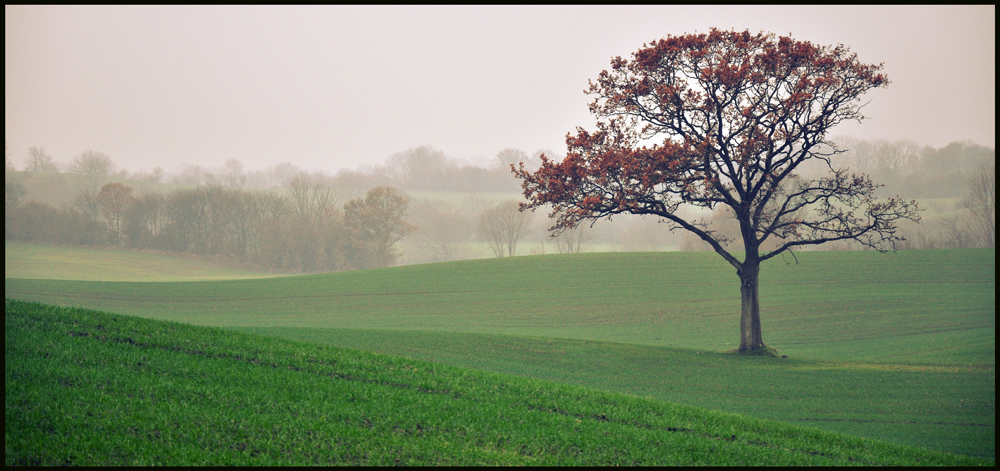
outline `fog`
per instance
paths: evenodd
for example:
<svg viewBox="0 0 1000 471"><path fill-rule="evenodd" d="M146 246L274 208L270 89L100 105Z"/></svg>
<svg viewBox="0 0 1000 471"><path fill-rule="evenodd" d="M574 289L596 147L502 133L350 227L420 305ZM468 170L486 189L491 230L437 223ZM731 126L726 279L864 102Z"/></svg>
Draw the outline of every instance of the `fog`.
<svg viewBox="0 0 1000 471"><path fill-rule="evenodd" d="M863 62L883 63L892 85L868 95L865 124L845 123L834 133L864 139L907 139L938 148L961 139L995 147L995 6L824 6L820 7L648 6L330 6L326 7L130 6L5 6L5 140L19 170L30 147L42 147L62 166L89 149L107 154L122 168L145 172L159 166L172 173L194 165L220 169L228 159L238 159L249 170L261 170L285 161L308 171L333 173L342 168L370 168L405 150L429 144L457 162L484 166L504 148L564 150L564 136L578 126L594 128L583 89L616 56L626 57L645 43L668 34L705 32L712 27L768 31L821 44L845 43Z"/></svg>
<svg viewBox="0 0 1000 471"><path fill-rule="evenodd" d="M509 148L499 152L487 168L462 164L427 145L397 153L369 171L340 170L334 175L305 171L286 161L261 171L245 171L237 159L228 160L222 170L209 172L202 166L188 165L179 175L119 172L109 155L89 151L74 161L71 173L54 172L43 150L31 148L40 163L25 171L5 171L5 240L47 244L107 247L192 256L247 269L277 272L325 272L488 257L610 251L713 250L693 233L675 229L662 218L621 214L559 233L549 230L557 221L548 217L548 211L519 211L518 181L509 172L509 162L525 162L529 169L540 164L539 155ZM899 249L995 247L995 149L964 141L937 148L904 141L841 139L835 145L851 150L838 155L832 163L869 174L882 185L873 194L880 197L921 198L921 222L901 221ZM707 224L729 251L741 249L741 230L727 208L708 209L685 206L675 213L686 220ZM801 177L814 179L829 175L827 163L816 159L801 167ZM863 250L867 247L855 240L820 245L820 250ZM773 236L763 249L775 251L779 239Z"/></svg>
<svg viewBox="0 0 1000 471"><path fill-rule="evenodd" d="M923 223L901 225L909 249L995 246L995 197L975 199L974 179L995 193L995 5L981 6L694 7L464 6L231 7L227 6L5 6L5 140L7 154L5 180L5 237L9 240L180 253L253 269L286 272L346 270L483 257L590 251L708 250L708 246L691 234L667 229L657 218L623 215L550 238L548 211L517 212L520 184L509 172L511 162L537 167L542 153L557 159L565 152L564 137L576 128L594 129L584 89L617 56L627 57L645 43L672 34L706 32L711 28L766 31L824 45L845 44L865 63L883 63L891 84L865 96L864 123L841 123L829 135L845 151L834 164L869 174L883 186L876 195L923 199ZM728 213L685 207L683 217L707 221L731 242L741 239ZM819 160L798 170L815 179L830 168ZM862 249L861 245L844 242L822 246L827 249Z"/></svg>

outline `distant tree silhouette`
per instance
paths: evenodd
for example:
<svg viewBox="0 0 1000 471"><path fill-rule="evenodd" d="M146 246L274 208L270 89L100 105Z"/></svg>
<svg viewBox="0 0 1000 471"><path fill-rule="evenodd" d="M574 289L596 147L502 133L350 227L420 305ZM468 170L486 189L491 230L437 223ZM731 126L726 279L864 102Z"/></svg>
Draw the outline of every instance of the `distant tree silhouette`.
<svg viewBox="0 0 1000 471"><path fill-rule="evenodd" d="M391 266L399 256L394 244L417 228L405 220L409 198L392 187L380 186L370 189L364 198L355 198L345 204L343 210L344 226L350 235L344 255L350 268L357 269Z"/></svg>
<svg viewBox="0 0 1000 471"><path fill-rule="evenodd" d="M56 168L51 156L45 152L44 148L36 147L31 147L28 152L28 156L25 162L25 170L35 172L55 172Z"/></svg>
<svg viewBox="0 0 1000 471"><path fill-rule="evenodd" d="M111 175L115 171L116 166L111 157L103 153L95 151L85 151L74 159L71 164L70 171L74 173L85 175L89 184L89 189L96 192L103 179Z"/></svg>
<svg viewBox="0 0 1000 471"><path fill-rule="evenodd" d="M133 201L133 189L120 183L110 183L103 186L98 193L96 197L96 201L108 227L109 235L109 242L113 245L118 245L122 239L122 224L125 213L129 208Z"/></svg>
<svg viewBox="0 0 1000 471"><path fill-rule="evenodd" d="M518 203L514 200L507 200L494 205L488 208L481 214L477 229L477 235L486 242L496 257L515 256L517 244L525 236L530 218L530 213L525 213L518 210Z"/></svg>

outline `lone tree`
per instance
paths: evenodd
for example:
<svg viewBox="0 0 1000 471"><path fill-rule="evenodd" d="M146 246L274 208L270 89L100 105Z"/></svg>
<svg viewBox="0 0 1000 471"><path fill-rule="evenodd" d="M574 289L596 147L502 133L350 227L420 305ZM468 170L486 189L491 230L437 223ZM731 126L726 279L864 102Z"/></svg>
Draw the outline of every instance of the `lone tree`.
<svg viewBox="0 0 1000 471"><path fill-rule="evenodd" d="M759 313L758 281L760 263L794 248L850 238L884 253L901 241L896 224L900 219L919 221L917 203L893 198L878 201L873 194L878 186L867 176L851 174L832 165L830 158L842 151L826 138L829 129L846 120L862 120L860 95L889 83L880 65L864 65L843 45L823 47L787 37L712 29L709 33L667 37L644 46L627 61L617 56L585 92L596 97L589 107L598 120L596 133L577 128L577 136L567 135L568 154L560 163L544 157L542 166L534 172L512 166L527 199L521 211L551 205L556 224L552 228L554 235L588 221L623 213L657 215L670 223L670 230L681 228L697 235L735 268L741 283L740 353L751 354L765 352ZM744 251L742 260L722 246L728 242L709 221L683 216L682 205L705 208L728 207L739 225ZM814 158L824 162L829 171L825 177L809 181L796 175L797 167ZM761 244L773 238L769 252Z"/></svg>

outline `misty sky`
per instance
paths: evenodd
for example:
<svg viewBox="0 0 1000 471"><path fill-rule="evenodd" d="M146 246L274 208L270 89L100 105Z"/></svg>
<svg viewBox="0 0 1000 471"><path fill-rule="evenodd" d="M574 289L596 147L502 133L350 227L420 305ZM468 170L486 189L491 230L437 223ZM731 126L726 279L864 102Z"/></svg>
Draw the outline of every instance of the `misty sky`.
<svg viewBox="0 0 1000 471"><path fill-rule="evenodd" d="M170 173L188 164L219 168L229 157L241 160L248 169L261 169L285 160L312 171L379 165L391 154L429 144L450 156L481 165L504 147L565 152L564 137L577 126L595 129L583 88L617 56L628 57L644 43L672 34L706 32L711 28L774 32L823 45L844 43L865 63L884 62L890 87L869 93L864 125L844 124L831 134L867 138L908 139L938 147L959 139L995 147L995 5L978 6L904 6L744 7L722 6L328 6L324 7L134 6L5 6L5 137L17 168L23 169L28 147L43 147L58 162L67 162L85 150L102 151L131 172L161 166Z"/></svg>

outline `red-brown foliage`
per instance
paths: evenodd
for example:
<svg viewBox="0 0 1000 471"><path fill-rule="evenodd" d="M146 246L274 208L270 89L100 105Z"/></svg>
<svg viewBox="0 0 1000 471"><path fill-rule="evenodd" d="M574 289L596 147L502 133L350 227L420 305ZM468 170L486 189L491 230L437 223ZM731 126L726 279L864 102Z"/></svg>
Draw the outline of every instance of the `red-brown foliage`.
<svg viewBox="0 0 1000 471"><path fill-rule="evenodd" d="M758 288L760 262L793 248L849 238L883 251L899 242L896 223L900 219L918 220L916 203L893 198L877 201L874 193L877 187L866 175L851 175L830 165L829 157L841 151L825 137L831 128L844 120L862 120L860 98L865 92L889 84L879 65L864 65L843 45L825 47L771 34L713 30L708 33L666 37L642 48L629 61L616 56L586 92L595 98L588 108L599 119L594 133L578 127L576 135L566 135L568 154L560 163L543 157L541 167L534 172L512 166L528 202L521 205L521 211L550 205L557 221L552 230L557 234L581 223L623 213L656 215L698 236L737 269L742 299L740 353L766 352L761 333ZM709 220L689 218L679 211L684 206L713 209L727 205L738 224L745 256L741 261L724 247L728 241ZM830 175L812 181L798 177L795 169L812 158L826 162Z"/></svg>
<svg viewBox="0 0 1000 471"><path fill-rule="evenodd" d="M889 83L880 65L864 65L843 45L824 47L771 34L713 30L708 33L666 37L636 51L630 61L616 56L586 92L596 97L589 107L598 120L594 133L578 127L576 135L566 135L568 154L560 163L547 159L536 173L514 168L528 200L522 210L552 205L556 233L588 221L620 213L659 215L703 238L739 269L739 262L719 246L708 223L679 217L681 204L710 208L720 204L730 206L741 225L746 249L755 249L768 237L779 237L783 242L762 260L795 246L849 238L880 248L898 241L892 222L900 218L915 218L915 204L892 199L876 203L872 193L876 186L865 175L853 175L831 168L830 177L808 182L798 178L794 170L807 159L826 160L838 151L825 137L833 126L846 120L862 120L860 95Z"/></svg>

